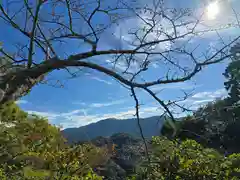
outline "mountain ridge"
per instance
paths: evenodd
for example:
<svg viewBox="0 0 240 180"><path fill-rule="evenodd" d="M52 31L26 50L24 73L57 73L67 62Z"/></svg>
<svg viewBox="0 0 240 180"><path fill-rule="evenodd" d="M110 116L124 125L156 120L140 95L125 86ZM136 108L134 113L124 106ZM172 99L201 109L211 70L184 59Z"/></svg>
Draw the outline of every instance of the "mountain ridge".
<svg viewBox="0 0 240 180"><path fill-rule="evenodd" d="M140 133L136 118L126 119L122 120L114 118L108 118L88 125L76 128L69 128L65 129L62 131L63 135L67 140L69 143L84 141L93 139L99 136L105 137L109 137L114 134L119 133L126 133L136 137L140 137ZM143 134L146 138L150 138L153 136L160 135L160 131L164 120L164 117L156 116L151 116L153 117L141 118L140 120L141 126L143 130Z"/></svg>

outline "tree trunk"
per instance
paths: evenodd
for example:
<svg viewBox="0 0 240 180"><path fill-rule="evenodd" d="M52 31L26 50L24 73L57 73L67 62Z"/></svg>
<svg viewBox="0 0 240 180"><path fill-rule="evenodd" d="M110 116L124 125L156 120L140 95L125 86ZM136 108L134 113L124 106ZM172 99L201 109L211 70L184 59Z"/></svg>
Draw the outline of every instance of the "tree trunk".
<svg viewBox="0 0 240 180"><path fill-rule="evenodd" d="M44 79L45 74L40 73L36 72L37 73L31 76L30 76L27 74L22 73L20 72L1 76L0 89L0 105L1 105L9 101L15 101L24 96L31 90L33 86L40 82Z"/></svg>

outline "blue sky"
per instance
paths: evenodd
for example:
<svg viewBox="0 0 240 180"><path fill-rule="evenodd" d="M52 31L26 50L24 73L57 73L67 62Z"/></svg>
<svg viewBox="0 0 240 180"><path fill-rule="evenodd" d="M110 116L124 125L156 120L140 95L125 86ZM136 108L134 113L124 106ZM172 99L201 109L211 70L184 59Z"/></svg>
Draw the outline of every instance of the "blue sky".
<svg viewBox="0 0 240 180"><path fill-rule="evenodd" d="M107 118L115 118L122 119L132 117L135 112L134 105L134 101L130 95L130 91L125 88L118 82L112 78L98 72L90 70L84 70L77 78L69 79L69 75L62 71L55 71L46 78L49 84L56 84L57 87L52 87L51 85L41 84L33 88L30 94L24 97L17 102L22 108L30 113L33 113L48 117L50 122L64 128L71 127L77 127L101 120ZM226 92L223 85L224 81L223 73L228 61L207 67L190 81L182 83L162 85L153 88L163 100L173 100L183 95L182 90L189 92L194 92L193 96L181 103L193 106L195 108L216 98L226 96ZM117 46L128 46L123 42L119 41L118 36L121 33L122 38L127 40L132 38L127 33L127 29L140 26L137 20L133 18L122 22L116 27L110 29L107 33L103 34L99 44L100 48L114 48ZM235 0L226 0L220 3L220 13L212 20L206 20L206 24L214 27L220 22L224 25L231 21L235 16L230 7L234 7L236 12L240 12L240 3ZM141 117L145 117L155 115L161 115L162 111L157 103L148 95L141 91L136 91L141 103L140 113ZM4 24L0 20L0 24L3 29L3 33L0 33L0 39L3 43L3 47L10 51L14 51L12 44L17 40L25 41L24 37ZM195 39L191 45L200 44L202 51L207 48L218 46L216 39L219 36L214 32ZM191 1L187 0L178 1L168 1L173 7L187 6L194 8L198 12L202 11L202 1L198 0ZM153 79L157 76L163 75L165 70L160 64L154 62L150 71L144 74L145 79ZM57 50L63 57L65 52L69 54L79 52L78 43L73 41L68 41L67 45L59 47ZM219 31L222 37L227 42L231 38L235 37L240 34L239 27L227 30ZM98 61L102 63L109 63L111 59L107 55L100 58L92 59L92 61ZM81 46L80 52L85 50L89 47ZM125 64L118 64L117 68L120 70ZM116 36L110 38L108 33L115 33ZM170 44L161 44L160 48L164 48ZM96 21L106 20L100 17ZM135 67L133 64L132 70L133 72ZM210 1L205 1L205 3L210 3Z"/></svg>

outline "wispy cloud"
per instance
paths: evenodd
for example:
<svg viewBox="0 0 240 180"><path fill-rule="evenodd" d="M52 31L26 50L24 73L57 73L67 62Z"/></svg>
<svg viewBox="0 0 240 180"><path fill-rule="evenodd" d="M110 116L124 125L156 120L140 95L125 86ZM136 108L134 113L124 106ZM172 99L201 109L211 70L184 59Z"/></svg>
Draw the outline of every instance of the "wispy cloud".
<svg viewBox="0 0 240 180"><path fill-rule="evenodd" d="M192 98L197 99L213 99L226 96L227 95L227 91L224 89L219 89L215 91L210 91L200 92L192 96Z"/></svg>
<svg viewBox="0 0 240 180"><path fill-rule="evenodd" d="M108 59L105 62L115 69L116 70L121 72L128 71L126 72L136 73L139 69L140 68L140 64L139 62L133 61L129 63L128 63L125 61L123 61L113 62Z"/></svg>
<svg viewBox="0 0 240 180"><path fill-rule="evenodd" d="M102 82L108 85L112 85L112 82L105 80L95 76L93 76L89 78L97 81Z"/></svg>
<svg viewBox="0 0 240 180"><path fill-rule="evenodd" d="M102 107L106 107L115 105L124 104L122 103L126 102L126 100L118 100L114 101L105 103L93 103L88 106L90 107L94 107L95 108Z"/></svg>
<svg viewBox="0 0 240 180"><path fill-rule="evenodd" d="M27 104L29 102L25 100L19 100L14 103L19 104Z"/></svg>
<svg viewBox="0 0 240 180"><path fill-rule="evenodd" d="M77 127L82 126L102 120L110 118L114 118L122 120L130 118L134 118L135 112L135 107L129 107L121 110L109 113L105 113L89 114L88 111L90 109L78 109L67 112L60 112L62 113L54 112L46 112L30 111L27 112L31 114L35 114L46 117L50 120L51 123L62 127L63 129L73 127ZM195 109L201 105L214 100L217 98L225 97L227 93L224 89L219 89L215 91L209 91L201 92L197 93L184 102L183 103L191 105ZM160 107L156 105L150 106L144 106L140 107L140 115L142 118L157 115L162 115L163 110L158 108ZM106 103L93 103L87 106L89 108L93 108L106 107L124 103L124 100L119 100Z"/></svg>
<svg viewBox="0 0 240 180"><path fill-rule="evenodd" d="M193 105L195 105L204 104L212 101L215 99L205 99L201 100L197 100L193 101Z"/></svg>
<svg viewBox="0 0 240 180"><path fill-rule="evenodd" d="M196 85L184 82L180 82L180 83L167 84L163 85L157 85L150 88L153 91L157 91L167 89L176 89L185 90L189 90L203 86L201 85Z"/></svg>
<svg viewBox="0 0 240 180"><path fill-rule="evenodd" d="M75 110L68 112L64 113L60 113L60 116L70 116L78 114L85 111L81 110L83 109L79 110Z"/></svg>
<svg viewBox="0 0 240 180"><path fill-rule="evenodd" d="M112 82L101 78L93 74L89 73L84 73L84 75L88 77L90 79L98 81L104 83L108 85L112 85Z"/></svg>
<svg viewBox="0 0 240 180"><path fill-rule="evenodd" d="M82 126L99 121L105 119L111 118L115 118L121 120L127 119L129 118L133 118L135 114L135 108L132 107L123 111L99 114L87 114L87 110L75 110L68 112L62 113L48 112L28 111L28 113L33 114L39 115L40 116L47 117L53 125L54 124L60 126L64 129L64 128L77 127ZM162 110L155 106L151 106L153 107L146 107L140 108L140 113L141 117L147 117L155 115L160 115L162 112Z"/></svg>
<svg viewBox="0 0 240 180"><path fill-rule="evenodd" d="M72 104L77 105L84 106L86 108L94 108L107 107L115 105L119 105L125 103L126 101L126 99L116 100L113 99L109 97L110 100L108 102L98 103L93 103L77 102L77 101L72 103Z"/></svg>
<svg viewBox="0 0 240 180"><path fill-rule="evenodd" d="M135 17L131 18L126 21L122 21L119 26L117 26L114 32L115 37L119 39L121 42L120 44L123 46L127 47L131 47L132 42L136 42L136 38L134 34L130 33L129 32L130 29L144 29L145 26L146 28L146 22L151 23L152 23L150 19L152 18L152 15L151 14L143 13L139 15L141 16L141 18ZM145 41L148 42L156 40L156 38L161 39L161 38L164 39L167 37L163 35L160 37L153 29L152 33L147 33L149 34L145 37ZM157 51L160 50L165 50L171 46L171 41L167 41L162 43L161 43L154 46L154 48L152 45L152 49ZM173 31L173 27L172 29L170 28L167 29L166 27L170 27L172 25L167 21L160 21L162 22L157 25L156 24L156 29L160 28L160 24L168 31L174 32ZM143 37L145 35L144 33L140 34L142 32L140 31L138 35Z"/></svg>
<svg viewBox="0 0 240 180"><path fill-rule="evenodd" d="M191 97L186 100L181 102L183 104L190 105L191 107L191 109L197 109L198 107L207 103L215 100L219 98L223 98L227 96L227 91L224 89L219 89L215 91L209 91L199 92L195 94Z"/></svg>
<svg viewBox="0 0 240 180"><path fill-rule="evenodd" d="M72 104L77 105L85 106L86 104L87 103L83 102L75 101L77 102L72 102Z"/></svg>
<svg viewBox="0 0 240 180"><path fill-rule="evenodd" d="M70 111L68 112L60 113L50 112L34 111L27 111L27 113L32 114L38 115L49 119L49 120L53 120L60 117L64 117L65 118L81 114L84 114L85 115L87 110L85 109L79 109L77 110Z"/></svg>
<svg viewBox="0 0 240 180"><path fill-rule="evenodd" d="M225 6L222 9L222 13L218 15L215 20L209 20L206 16L206 14L203 15L204 11L206 11L206 3L197 3L196 7L193 11L194 15L188 17L180 18L176 24L185 24L181 21L188 22L193 22L185 26L178 26L177 28L173 27L172 23L168 20L164 18L159 19L151 14L146 12L139 14L139 17L134 17L121 22L115 29L114 32L115 38L119 40L119 44L123 47L128 47L126 48L132 47L131 44L136 44L137 42L136 38L133 32L135 30L142 29L146 29L148 27L147 23L152 24L152 18L157 22L151 32L146 36L143 30L142 35L140 30L137 34L138 38L144 37L145 42L149 42L158 39L166 39L170 36L174 34L176 30L178 35L180 36L188 33L190 28L194 28L195 32L206 32L200 35L202 39L203 35L205 37L210 37L214 36L218 38L219 36L219 32L223 32L226 34L237 32L238 28L235 24L236 24L236 15L233 13L231 3L228 2L233 0L229 0L227 1L221 1L220 6ZM172 41L166 41L154 46L153 49L155 51L160 52L167 49L172 45ZM192 35L188 34L190 35L182 39L188 40L189 38L193 39ZM197 20L197 16L201 23L196 26ZM151 7L154 5L148 2L148 6ZM229 28L225 28L230 24L234 24ZM165 31L159 35L159 30ZM212 29L218 29L217 32ZM191 46L193 44L188 44ZM199 41L196 43L199 44ZM171 15L168 16L171 17Z"/></svg>
<svg viewBox="0 0 240 180"><path fill-rule="evenodd" d="M135 113L135 109L134 108L130 108L130 109L123 111L111 113L101 114L90 115L84 116L71 116L71 118L67 120L61 122L60 124L63 128L76 127L83 126L92 123L97 122L104 119L114 118L117 119L122 120L130 118L134 118ZM141 117L147 117L155 115L161 115L162 111L157 108L159 107L147 107L145 108L141 108L140 113Z"/></svg>
<svg viewBox="0 0 240 180"><path fill-rule="evenodd" d="M159 65L156 63L152 63L152 67L155 68L159 68Z"/></svg>

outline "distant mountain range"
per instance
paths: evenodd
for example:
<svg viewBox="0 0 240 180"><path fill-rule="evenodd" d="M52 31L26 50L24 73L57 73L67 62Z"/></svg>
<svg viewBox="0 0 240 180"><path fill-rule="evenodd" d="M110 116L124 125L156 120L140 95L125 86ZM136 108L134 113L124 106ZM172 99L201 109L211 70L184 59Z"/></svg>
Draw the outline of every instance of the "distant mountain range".
<svg viewBox="0 0 240 180"><path fill-rule="evenodd" d="M91 140L95 138L100 136L105 137L109 137L114 134L119 133L126 133L131 135L135 137L140 137L140 133L138 125L136 119L127 119L123 120L115 119L106 119L98 122L77 128L68 128L62 131L63 135L67 139L69 143ZM144 118L140 120L141 126L143 130L143 133L146 138L150 138L153 136L160 135L160 131L165 118L157 116L152 116L154 117Z"/></svg>

